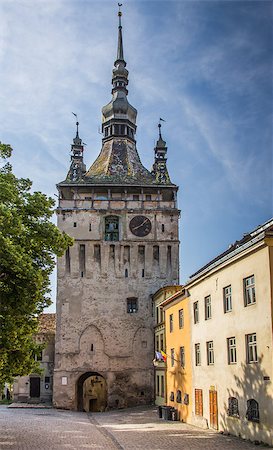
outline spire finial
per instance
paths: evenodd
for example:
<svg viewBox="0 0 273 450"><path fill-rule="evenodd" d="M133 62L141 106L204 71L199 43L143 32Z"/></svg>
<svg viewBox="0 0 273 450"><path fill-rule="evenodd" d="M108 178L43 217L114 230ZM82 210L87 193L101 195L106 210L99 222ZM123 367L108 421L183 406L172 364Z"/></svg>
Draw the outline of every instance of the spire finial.
<svg viewBox="0 0 273 450"><path fill-rule="evenodd" d="M165 120L161 118L159 118L159 122L158 126L159 130L159 140L162 140L161 129L161 125L162 127L161 122L165 122Z"/></svg>
<svg viewBox="0 0 273 450"><path fill-rule="evenodd" d="M118 42L117 57L117 61L124 61L123 47L122 34L122 30L121 19L122 13L121 8L122 4L120 3L118 3L119 10L118 13L119 21L119 25L118 30L119 28L118 35Z"/></svg>
<svg viewBox="0 0 273 450"><path fill-rule="evenodd" d="M76 118L77 122L76 120L76 135L74 139L73 138L73 143L76 145L82 145L82 141L79 136L79 124L77 114L76 115L73 111L72 113Z"/></svg>
<svg viewBox="0 0 273 450"><path fill-rule="evenodd" d="M160 121L158 125L159 133L159 140L162 140L161 129L161 124Z"/></svg>
<svg viewBox="0 0 273 450"><path fill-rule="evenodd" d="M122 13L121 9L122 5L121 3L118 3L119 11L118 10L119 23L119 27L122 27L121 22Z"/></svg>

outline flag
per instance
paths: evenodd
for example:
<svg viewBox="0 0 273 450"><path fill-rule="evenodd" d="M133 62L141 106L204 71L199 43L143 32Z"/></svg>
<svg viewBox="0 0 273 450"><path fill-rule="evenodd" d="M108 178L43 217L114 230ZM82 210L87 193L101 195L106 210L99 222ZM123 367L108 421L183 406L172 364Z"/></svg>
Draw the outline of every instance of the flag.
<svg viewBox="0 0 273 450"><path fill-rule="evenodd" d="M156 351L155 354L157 362L158 361L164 361L163 357L161 353L161 352Z"/></svg>
<svg viewBox="0 0 273 450"><path fill-rule="evenodd" d="M165 352L161 350L161 353L160 351L163 361L166 362L167 358L167 356Z"/></svg>

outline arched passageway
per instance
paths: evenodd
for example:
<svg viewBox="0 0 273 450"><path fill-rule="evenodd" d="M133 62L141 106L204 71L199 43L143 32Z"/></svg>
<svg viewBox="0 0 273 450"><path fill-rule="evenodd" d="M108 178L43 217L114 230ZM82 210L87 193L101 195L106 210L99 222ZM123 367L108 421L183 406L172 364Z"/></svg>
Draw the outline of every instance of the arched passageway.
<svg viewBox="0 0 273 450"><path fill-rule="evenodd" d="M98 373L94 372L87 372L80 376L77 382L77 411L96 412L101 412L105 410L107 405L107 388L106 381L103 376Z"/></svg>

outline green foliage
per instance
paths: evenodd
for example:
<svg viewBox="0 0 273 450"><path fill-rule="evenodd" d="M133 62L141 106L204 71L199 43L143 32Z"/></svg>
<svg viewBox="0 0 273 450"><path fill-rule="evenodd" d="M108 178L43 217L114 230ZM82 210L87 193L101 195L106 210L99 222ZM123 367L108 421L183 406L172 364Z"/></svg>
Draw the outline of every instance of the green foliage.
<svg viewBox="0 0 273 450"><path fill-rule="evenodd" d="M55 265L55 256L61 256L64 252L73 242L69 236L61 232L50 220L53 213L54 200L39 192L30 193L32 182L28 179L19 179L12 173L12 167L6 160L11 156L12 150L10 146L0 143L0 157L2 157L3 163L0 169L0 385L6 382L11 382L16 375L25 375L38 370L39 365L35 361L34 355L40 351L40 347L34 342L33 335L37 332L38 316L51 302L49 296L50 290L49 276Z"/></svg>

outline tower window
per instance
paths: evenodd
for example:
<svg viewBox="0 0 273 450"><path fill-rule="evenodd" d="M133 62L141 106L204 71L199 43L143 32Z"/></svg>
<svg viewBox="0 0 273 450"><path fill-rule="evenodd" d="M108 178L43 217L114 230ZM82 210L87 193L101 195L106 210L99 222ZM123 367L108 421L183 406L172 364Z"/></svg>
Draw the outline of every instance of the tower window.
<svg viewBox="0 0 273 450"><path fill-rule="evenodd" d="M73 227L77 227L77 223L75 221L73 224Z"/></svg>
<svg viewBox="0 0 273 450"><path fill-rule="evenodd" d="M94 247L94 259L98 262L100 263L101 261L101 251L100 246L99 244L95 244Z"/></svg>
<svg viewBox="0 0 273 450"><path fill-rule="evenodd" d="M138 309L138 299L133 297L131 298L127 298L127 313L137 313Z"/></svg>
<svg viewBox="0 0 273 450"><path fill-rule="evenodd" d="M130 246L124 246L123 260L124 264L129 263L130 263Z"/></svg>
<svg viewBox="0 0 273 450"><path fill-rule="evenodd" d="M155 261L159 261L159 246L155 245L157 246L153 246L153 258Z"/></svg>
<svg viewBox="0 0 273 450"><path fill-rule="evenodd" d="M162 232L166 231L165 230L165 225L163 223L161 226Z"/></svg>
<svg viewBox="0 0 273 450"><path fill-rule="evenodd" d="M108 241L118 241L119 239L119 218L116 216L107 216L105 219L105 240Z"/></svg>
<svg viewBox="0 0 273 450"><path fill-rule="evenodd" d="M86 267L85 266L85 244L80 244L79 249L79 270L80 268L81 277L83 277L84 276Z"/></svg>
<svg viewBox="0 0 273 450"><path fill-rule="evenodd" d="M66 273L68 273L69 275L70 271L70 250L69 247L66 251L65 258L65 267Z"/></svg>

